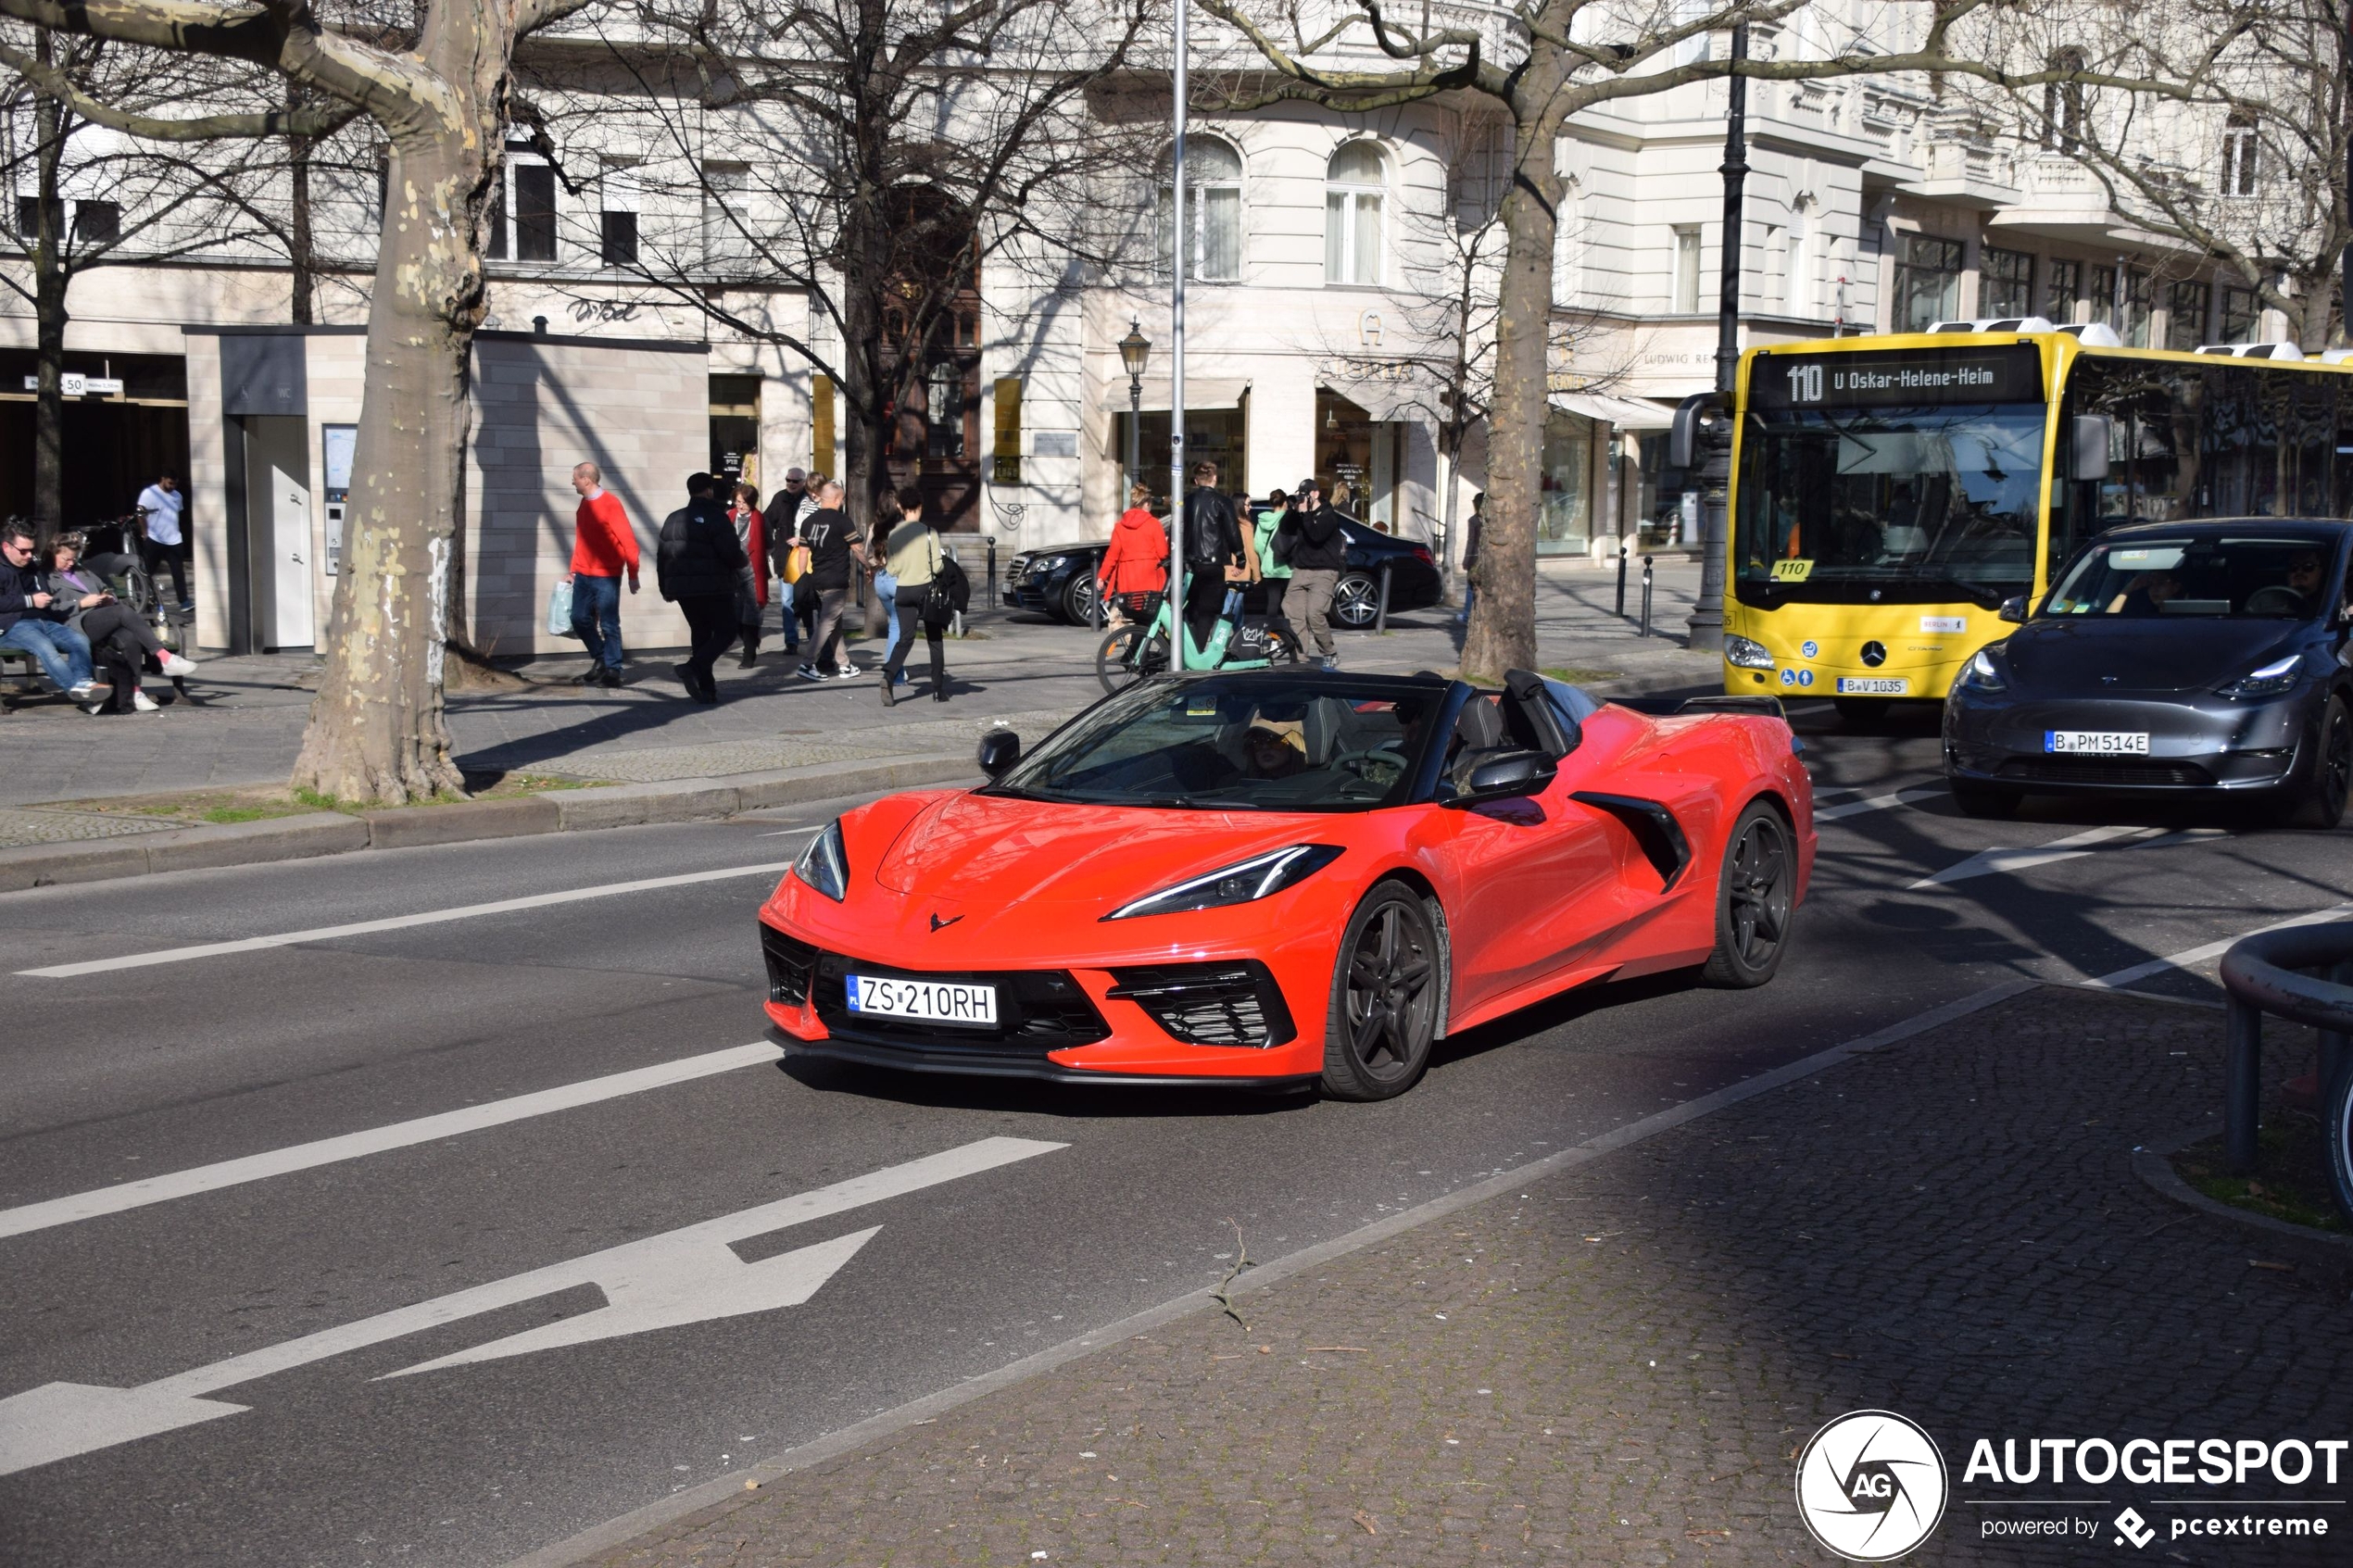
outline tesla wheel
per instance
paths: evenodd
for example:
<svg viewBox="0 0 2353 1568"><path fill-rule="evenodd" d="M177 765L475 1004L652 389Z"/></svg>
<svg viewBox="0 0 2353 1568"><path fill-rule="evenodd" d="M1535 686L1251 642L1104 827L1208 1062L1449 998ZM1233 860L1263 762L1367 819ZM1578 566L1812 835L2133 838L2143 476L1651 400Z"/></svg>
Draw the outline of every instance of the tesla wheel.
<svg viewBox="0 0 2353 1568"><path fill-rule="evenodd" d="M1107 694L1115 694L1147 675L1159 672L1167 667L1167 648L1164 639L1154 637L1147 640L1144 627L1133 624L1114 629L1100 646L1095 663L1099 681Z"/></svg>
<svg viewBox="0 0 2353 1568"><path fill-rule="evenodd" d="M1329 612L1330 620L1347 629L1361 630L1374 627L1378 618L1378 585L1376 578L1361 572L1347 572L1336 585Z"/></svg>
<svg viewBox="0 0 2353 1568"><path fill-rule="evenodd" d="M2313 766L2299 793L2293 797L2285 815L2291 825L2328 829L2336 827L2345 814L2349 786L2353 786L2353 718L2342 696L2332 695L2319 723Z"/></svg>
<svg viewBox="0 0 2353 1568"><path fill-rule="evenodd" d="M1948 778L1948 784L1957 807L1966 816L1979 819L1998 820L2010 818L2017 813L2022 799L2022 793L2018 790Z"/></svg>
<svg viewBox="0 0 2353 1568"><path fill-rule="evenodd" d="M2353 1072L2341 1072L2335 1084L2328 1086L2324 1107L2327 1162L2332 1191L2340 1213L2353 1223Z"/></svg>
<svg viewBox="0 0 2353 1568"><path fill-rule="evenodd" d="M1063 619L1075 625L1088 625L1092 623L1095 612L1095 578L1091 572L1074 571L1061 596L1061 611Z"/></svg>
<svg viewBox="0 0 2353 1568"><path fill-rule="evenodd" d="M1425 899L1400 883L1389 882L1376 886L1353 915L1340 942L1328 1013L1323 1087L1334 1098L1367 1102L1391 1098L1410 1088L1427 1068L1439 1021L1443 961L1436 924Z"/></svg>
<svg viewBox="0 0 2353 1568"><path fill-rule="evenodd" d="M1714 984L1741 989L1762 985L1774 976L1785 947L1794 903L1794 859L1789 828L1778 812L1764 801L1754 802L1741 814L1730 835L1718 887L1716 947L1705 964L1705 976Z"/></svg>

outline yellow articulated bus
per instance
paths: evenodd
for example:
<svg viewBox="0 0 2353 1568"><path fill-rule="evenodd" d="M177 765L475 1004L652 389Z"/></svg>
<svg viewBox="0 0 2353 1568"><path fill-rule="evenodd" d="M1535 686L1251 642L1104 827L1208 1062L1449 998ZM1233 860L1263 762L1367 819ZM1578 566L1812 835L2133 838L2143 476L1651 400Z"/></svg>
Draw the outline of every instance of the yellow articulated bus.
<svg viewBox="0 0 2353 1568"><path fill-rule="evenodd" d="M2059 329L2033 319L1940 324L1930 332L1754 348L1743 357L1733 405L1735 443L1725 604L1725 686L1728 693L1831 697L1849 722L1868 725L1903 699L1943 699L1967 662L2043 595L2076 549L2112 525L2208 517L2353 517L2353 370L2344 350L2304 360L2291 345L2216 346L2193 353L2123 348L2106 327Z"/></svg>

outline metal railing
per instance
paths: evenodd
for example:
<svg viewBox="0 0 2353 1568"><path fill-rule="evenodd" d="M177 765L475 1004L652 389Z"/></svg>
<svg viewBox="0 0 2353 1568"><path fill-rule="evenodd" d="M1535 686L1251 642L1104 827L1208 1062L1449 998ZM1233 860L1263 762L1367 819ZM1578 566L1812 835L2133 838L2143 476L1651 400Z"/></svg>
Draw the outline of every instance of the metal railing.
<svg viewBox="0 0 2353 1568"><path fill-rule="evenodd" d="M2220 972L2228 995L2224 1102L2225 1165L2234 1174L2252 1174L2258 1167L2260 1118L2262 1022L2265 1014L2313 1027L2320 1035L2319 1083L2327 1131L2329 1173L2338 1204L2353 1219L2353 1074L2348 1074L2348 1038L2353 1033L2353 922L2288 927L2245 937L2226 950Z"/></svg>

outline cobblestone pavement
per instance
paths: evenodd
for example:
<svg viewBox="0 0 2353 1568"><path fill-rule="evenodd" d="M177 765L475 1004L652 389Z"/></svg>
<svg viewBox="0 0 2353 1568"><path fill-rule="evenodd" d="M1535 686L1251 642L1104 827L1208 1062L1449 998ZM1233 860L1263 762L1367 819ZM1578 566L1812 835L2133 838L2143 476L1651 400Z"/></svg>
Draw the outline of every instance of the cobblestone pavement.
<svg viewBox="0 0 2353 1568"><path fill-rule="evenodd" d="M726 1564L1491 1563L1822 1563L1792 1502L1795 1453L1826 1420L1860 1408L1902 1411L1936 1436L1952 1474L1952 1507L1911 1562L1994 1563L2139 1560L2235 1564L2347 1560L2345 1544L2172 1540L2168 1499L2204 1490L2217 1502L2278 1496L2264 1489L1963 1486L1964 1462L1976 1438L2353 1436L2346 1271L2310 1259L2284 1267L2268 1236L2169 1204L2131 1173L2133 1148L2214 1119L2220 1101L2221 1014L2205 1009L2052 987L2035 991L1233 1299L1247 1327L1208 1310L1091 1353L843 1457L769 1482L596 1560L606 1568ZM2068 1511L1969 1505L1987 1498L2096 1498L2097 1541L2019 1544L1983 1539L1984 1522ZM2130 1502L2161 1532L2145 1552L2112 1544L2108 1522Z"/></svg>
<svg viewBox="0 0 2353 1568"><path fill-rule="evenodd" d="M948 646L952 703L884 709L873 676L855 682L801 682L772 633L755 671L740 671L730 656L718 669L723 703L711 709L686 701L671 671L677 650L632 658L627 686L616 693L561 685L585 664L581 655L544 659L524 673L543 685L449 696L449 723L460 762L472 772L547 771L611 781L653 781L944 749L894 738L940 716L975 730L992 718L1044 726L1100 697L1092 662L1101 633L998 610L973 618L981 635ZM318 666L308 653L233 658L208 656L190 685L199 702L152 714L92 720L61 699L29 702L0 716L7 765L0 771L0 807L281 784L294 766ZM1715 661L1681 648L1698 568L1681 562L1661 568L1654 608L1657 636L1645 641L1614 613L1615 576L1588 567L1549 566L1539 578L1540 652L1546 666L1700 684L1715 678ZM1364 670L1453 669L1460 638L1445 610L1400 617L1388 635L1339 633L1342 662ZM855 660L876 669L886 651L878 635L854 644Z"/></svg>

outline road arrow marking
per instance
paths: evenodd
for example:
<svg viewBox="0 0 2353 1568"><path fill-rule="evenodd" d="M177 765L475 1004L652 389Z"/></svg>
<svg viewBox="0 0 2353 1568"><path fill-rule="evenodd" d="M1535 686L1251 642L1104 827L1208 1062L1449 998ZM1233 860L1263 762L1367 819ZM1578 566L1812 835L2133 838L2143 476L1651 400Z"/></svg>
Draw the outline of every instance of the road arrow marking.
<svg viewBox="0 0 2353 1568"><path fill-rule="evenodd" d="M1000 1136L976 1142L823 1187L267 1347L129 1389L53 1382L0 1401L0 1475L239 1412L245 1408L208 1399L217 1391L345 1353L585 1285L597 1286L606 1297L604 1307L471 1349L402 1369L394 1376L802 1303L866 1243L879 1227L749 1264L734 1254L729 1245L1064 1148L1066 1144Z"/></svg>
<svg viewBox="0 0 2353 1568"><path fill-rule="evenodd" d="M2095 846L2127 840L2150 840L2168 835L2163 828L2142 826L2106 826L2087 830L2033 848L1999 848L1983 851L1909 885L1914 890L1944 885L1986 875L2004 874L2093 853Z"/></svg>

